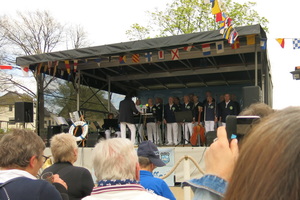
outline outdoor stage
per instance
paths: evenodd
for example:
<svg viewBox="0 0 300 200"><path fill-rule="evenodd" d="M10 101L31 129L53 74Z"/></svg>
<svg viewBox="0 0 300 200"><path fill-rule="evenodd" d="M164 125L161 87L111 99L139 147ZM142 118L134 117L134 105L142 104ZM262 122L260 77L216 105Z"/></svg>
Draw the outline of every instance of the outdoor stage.
<svg viewBox="0 0 300 200"><path fill-rule="evenodd" d="M203 171L205 170L204 159L204 153L208 147L192 147L189 145L181 145L176 147L174 146L163 146L158 148L161 154L162 159L167 163L166 167L157 168L156 174L160 177L169 172L172 168L181 158L185 156L189 156L193 158L198 164ZM86 168L90 170L91 174L95 174L92 168L92 164L91 157L93 148L87 147L79 147L79 153L77 162L73 165L77 166L81 166ZM169 186L173 186L176 183L184 181L184 158L175 170L174 173L165 179L168 183ZM189 161L189 170L190 178L198 178L202 176L202 175L190 159ZM44 155L48 156L52 154L49 148L46 148ZM172 184L173 181L173 185Z"/></svg>

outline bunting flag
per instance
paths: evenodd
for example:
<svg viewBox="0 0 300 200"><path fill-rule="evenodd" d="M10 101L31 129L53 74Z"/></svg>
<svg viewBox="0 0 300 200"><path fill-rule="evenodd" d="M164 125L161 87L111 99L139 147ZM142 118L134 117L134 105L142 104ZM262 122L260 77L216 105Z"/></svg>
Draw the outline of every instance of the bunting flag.
<svg viewBox="0 0 300 200"><path fill-rule="evenodd" d="M56 75L57 67L59 63L59 61L55 61L54 64L53 76L55 76Z"/></svg>
<svg viewBox="0 0 300 200"><path fill-rule="evenodd" d="M217 42L216 43L216 52L219 53L223 53L224 51L224 41L219 41Z"/></svg>
<svg viewBox="0 0 300 200"><path fill-rule="evenodd" d="M96 62L98 67L100 67L101 63L101 58L97 58L96 60L95 58L95 62ZM74 64L75 64L75 63L74 62ZM74 65L74 67L75 67L75 66Z"/></svg>
<svg viewBox="0 0 300 200"><path fill-rule="evenodd" d="M29 67L27 66L21 66L21 69L23 73L23 75L28 77L29 75Z"/></svg>
<svg viewBox="0 0 300 200"><path fill-rule="evenodd" d="M171 52L171 56L172 60L179 60L179 50L177 49L172 49Z"/></svg>
<svg viewBox="0 0 300 200"><path fill-rule="evenodd" d="M182 49L186 51L192 51L190 50L194 47L192 46L187 46Z"/></svg>
<svg viewBox="0 0 300 200"><path fill-rule="evenodd" d="M260 43L260 45L262 50L266 50L267 42L267 38L261 38Z"/></svg>
<svg viewBox="0 0 300 200"><path fill-rule="evenodd" d="M165 58L164 52L165 51L162 50L158 51L158 59L160 60L164 60Z"/></svg>
<svg viewBox="0 0 300 200"><path fill-rule="evenodd" d="M237 38L239 36L237 31L234 29L231 33L228 39L228 43L231 44L233 44Z"/></svg>
<svg viewBox="0 0 300 200"><path fill-rule="evenodd" d="M236 49L240 48L239 36L231 46L232 49Z"/></svg>
<svg viewBox="0 0 300 200"><path fill-rule="evenodd" d="M77 72L78 60L77 59L73 61L74 65L74 70L73 68L75 74Z"/></svg>
<svg viewBox="0 0 300 200"><path fill-rule="evenodd" d="M224 30L223 37L225 39L229 39L229 37L233 27L231 26L230 26Z"/></svg>
<svg viewBox="0 0 300 200"><path fill-rule="evenodd" d="M203 55L205 55L206 56L211 54L210 45L211 44L202 44L202 49Z"/></svg>
<svg viewBox="0 0 300 200"><path fill-rule="evenodd" d="M152 62L152 52L147 52L149 53L145 53L145 61L148 62Z"/></svg>
<svg viewBox="0 0 300 200"><path fill-rule="evenodd" d="M9 65L0 65L0 69L3 70L12 70L13 67Z"/></svg>
<svg viewBox="0 0 300 200"><path fill-rule="evenodd" d="M247 37L247 45L254 45L255 43L255 35L247 35L246 39Z"/></svg>
<svg viewBox="0 0 300 200"><path fill-rule="evenodd" d="M61 79L64 75L64 70L61 69L60 76Z"/></svg>
<svg viewBox="0 0 300 200"><path fill-rule="evenodd" d="M223 21L222 12L220 12L215 15L216 19L216 22L220 22Z"/></svg>
<svg viewBox="0 0 300 200"><path fill-rule="evenodd" d="M51 74L52 62L53 61L48 61L48 74L50 75Z"/></svg>
<svg viewBox="0 0 300 200"><path fill-rule="evenodd" d="M132 62L135 63L139 63L140 61L140 55L138 54L133 54L132 57Z"/></svg>
<svg viewBox="0 0 300 200"><path fill-rule="evenodd" d="M218 2L218 0L214 0L212 3L212 14L215 14L213 15L217 14L221 12Z"/></svg>
<svg viewBox="0 0 300 200"><path fill-rule="evenodd" d="M283 38L277 38L276 40L280 45L283 49L285 44L285 39Z"/></svg>
<svg viewBox="0 0 300 200"><path fill-rule="evenodd" d="M43 63L39 63L37 69L38 67L37 74L38 76L41 72L41 70Z"/></svg>
<svg viewBox="0 0 300 200"><path fill-rule="evenodd" d="M300 38L294 38L293 41L293 49L300 49Z"/></svg>
<svg viewBox="0 0 300 200"><path fill-rule="evenodd" d="M123 56L119 56L119 64L125 64L126 62L126 56L125 55Z"/></svg>
<svg viewBox="0 0 300 200"><path fill-rule="evenodd" d="M66 60L64 61L67 72L69 75L71 73L69 60Z"/></svg>

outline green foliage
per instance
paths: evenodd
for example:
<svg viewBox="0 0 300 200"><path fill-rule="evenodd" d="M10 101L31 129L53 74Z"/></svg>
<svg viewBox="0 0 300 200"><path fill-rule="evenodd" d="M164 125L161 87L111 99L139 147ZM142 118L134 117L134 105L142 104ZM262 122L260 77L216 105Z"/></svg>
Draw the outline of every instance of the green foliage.
<svg viewBox="0 0 300 200"><path fill-rule="evenodd" d="M130 40L141 39L145 39L149 38L149 35L157 37L192 33L197 32L209 31L219 29L218 24L215 20L215 16L211 14L211 4L204 4L202 0L174 0L172 3L168 4L166 10L159 10L157 9L153 12L147 11L150 16L150 25L143 26L136 23L131 26L126 32L127 35ZM220 10L224 11L228 16L232 18L235 26L240 26L257 24L261 24L263 28L267 31L268 20L264 17L262 17L252 8L257 4L254 2L247 2L242 4L234 2L231 0L224 0Z"/></svg>

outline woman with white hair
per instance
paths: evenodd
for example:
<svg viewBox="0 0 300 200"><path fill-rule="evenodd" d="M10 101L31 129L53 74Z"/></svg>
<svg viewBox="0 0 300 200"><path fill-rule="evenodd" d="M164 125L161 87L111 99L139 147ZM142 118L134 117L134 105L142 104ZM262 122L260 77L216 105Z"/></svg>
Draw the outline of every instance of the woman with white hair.
<svg viewBox="0 0 300 200"><path fill-rule="evenodd" d="M66 182L68 186L68 194L70 200L77 200L81 199L86 196L90 195L91 192L94 186L94 182L90 173L87 169L80 167L73 166L77 159L78 153L78 147L76 142L76 138L70 134L61 133L61 134L54 135L51 139L50 145L53 158L54 158L54 164L51 166L45 169L43 173L47 172L51 172L54 174L59 174L60 178Z"/></svg>
<svg viewBox="0 0 300 200"><path fill-rule="evenodd" d="M97 178L98 182L98 187L94 188L92 193L90 197L86 197L82 200L106 200L110 199L127 200L139 200L143 199L148 200L152 199L161 200L166 200L166 198L157 195L152 193L147 192L139 183L139 166L137 153L132 142L127 139L123 138L114 138L112 139L104 140L99 142L94 148L92 157L95 174Z"/></svg>

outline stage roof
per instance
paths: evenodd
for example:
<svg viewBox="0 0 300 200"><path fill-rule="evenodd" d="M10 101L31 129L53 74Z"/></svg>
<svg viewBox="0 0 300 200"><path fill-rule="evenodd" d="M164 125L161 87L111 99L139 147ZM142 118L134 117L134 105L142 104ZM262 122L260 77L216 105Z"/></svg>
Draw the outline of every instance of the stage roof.
<svg viewBox="0 0 300 200"><path fill-rule="evenodd" d="M43 70L45 65L50 61L60 61L54 76L72 81L75 80L76 73L73 72L74 60L78 60L78 65L77 70L80 70L81 78L81 84L88 85L95 88L100 88L104 90L108 90L111 83L110 91L116 93L125 94L130 90L154 90L178 88L201 87L205 87L221 85L254 85L255 75L255 52L257 52L257 57L258 81L261 86L263 74L269 74L269 64L267 60L266 51L260 49L260 42L261 38L266 38L266 34L259 24L235 28L239 32L240 48L233 50L226 40L224 40L218 30L173 36L128 42L85 48L62 51L29 56L17 57L17 65L24 66L30 66L31 69L37 72L41 62L43 67L41 67L39 72L49 74L49 70ZM220 41L224 41L224 52L217 53L216 43ZM247 36L255 35L255 45L247 45ZM204 55L203 44L210 44L210 55ZM71 71L70 75L67 73L64 61L70 61ZM49 75L53 76L54 69L53 65ZM179 53L175 56L172 51L176 51L177 48ZM164 54L163 60L159 55L159 52ZM190 50L185 48L191 46ZM147 58L151 58L150 62Z"/></svg>

